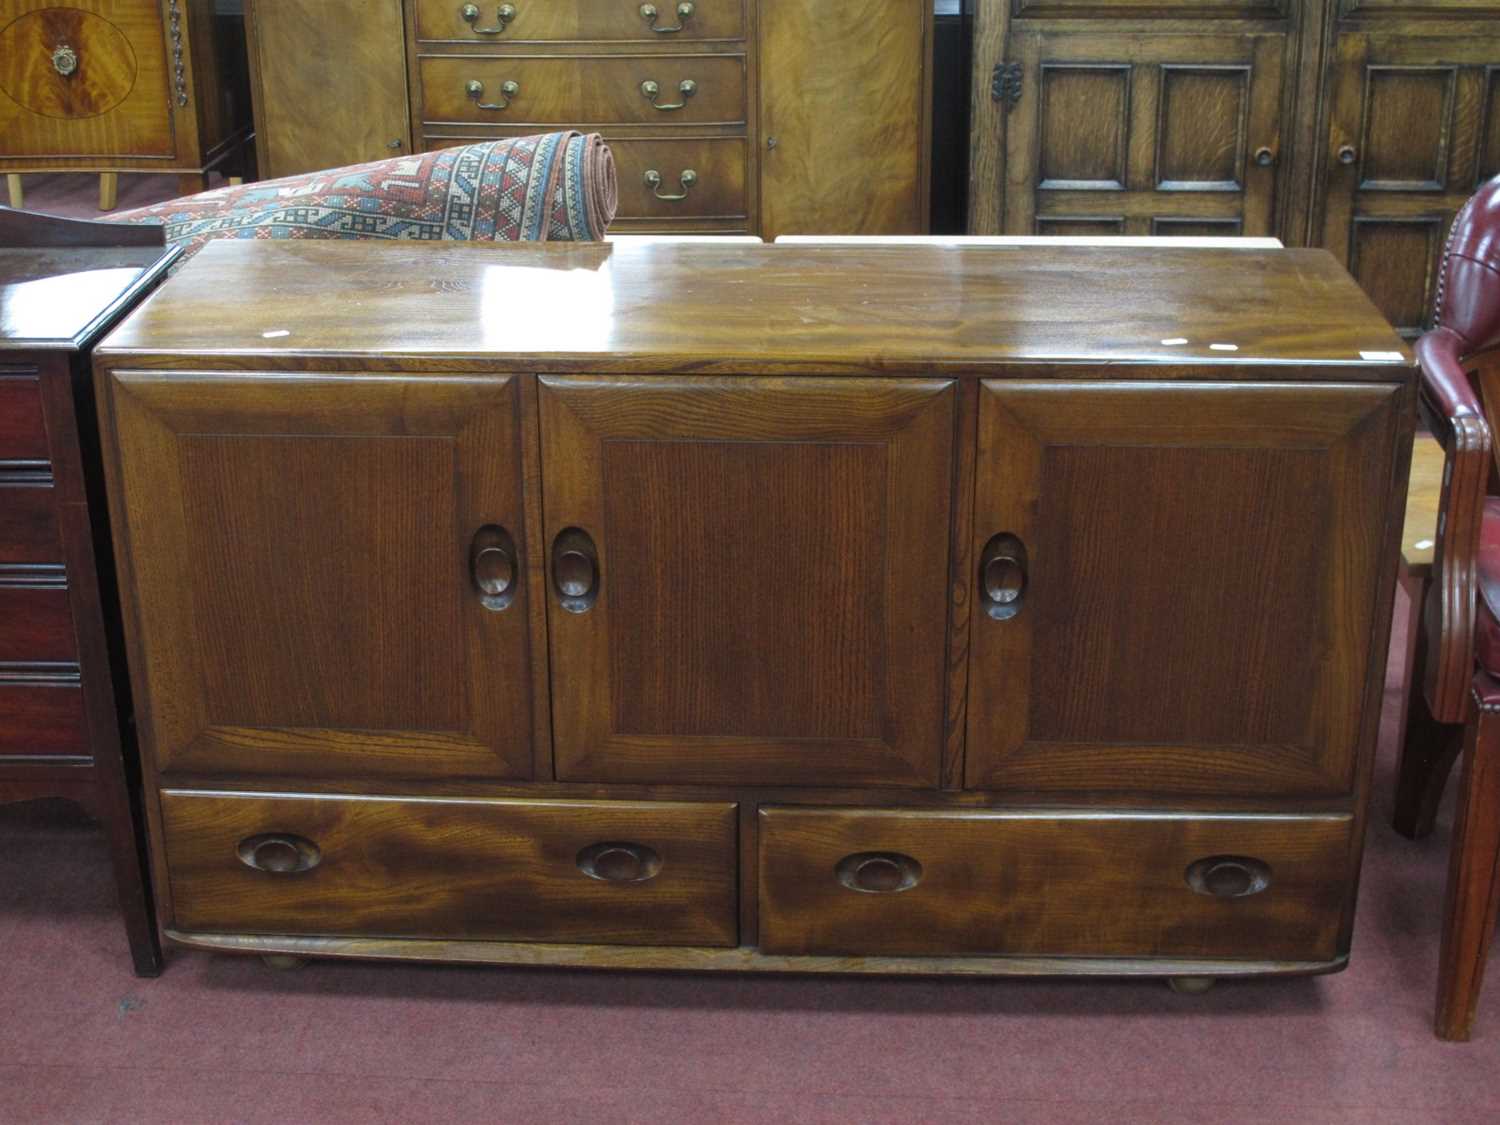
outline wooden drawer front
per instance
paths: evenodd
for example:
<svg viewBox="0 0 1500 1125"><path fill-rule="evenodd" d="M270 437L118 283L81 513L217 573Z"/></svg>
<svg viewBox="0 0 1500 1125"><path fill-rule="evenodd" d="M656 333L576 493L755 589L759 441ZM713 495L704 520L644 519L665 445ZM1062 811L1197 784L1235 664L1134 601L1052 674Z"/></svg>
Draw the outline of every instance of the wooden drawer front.
<svg viewBox="0 0 1500 1125"><path fill-rule="evenodd" d="M15 374L0 372L0 462L10 460L32 461L47 460L49 456L46 431L42 409L40 381L36 374Z"/></svg>
<svg viewBox="0 0 1500 1125"><path fill-rule="evenodd" d="M82 693L77 679L63 682L25 683L8 682L0 677L0 758L13 755L28 756L82 755L89 753Z"/></svg>
<svg viewBox="0 0 1500 1125"><path fill-rule="evenodd" d="M1193 20L1251 18L1273 19L1287 17L1290 13L1292 0L1040 0L1013 0L1015 15L1022 17L1053 18L1087 18L1116 19L1168 17Z"/></svg>
<svg viewBox="0 0 1500 1125"><path fill-rule="evenodd" d="M640 57L542 58L514 57L428 57L420 60L424 119L431 123L450 122L507 125L530 123L550 125L608 124L737 124L746 121L745 63L743 56L671 55ZM653 100L642 87L649 82L657 89ZM482 92L470 93L474 82L482 83ZM693 84L690 95L681 88L684 82ZM504 88L514 82L513 94Z"/></svg>
<svg viewBox="0 0 1500 1125"><path fill-rule="evenodd" d="M177 927L187 930L667 945L733 946L737 939L736 813L733 804L639 803L509 800L418 800L209 793L165 791L161 805ZM251 866L256 860L267 866L310 864L302 870L272 871ZM645 867L634 869L625 847L637 848Z"/></svg>
<svg viewBox="0 0 1500 1125"><path fill-rule="evenodd" d="M684 140L666 139L628 140L610 139L615 160L619 186L618 219L714 218L741 219L747 214L746 183L746 142L736 138ZM661 178L656 184L647 179L651 171ZM684 173L692 171L691 183L684 184Z"/></svg>
<svg viewBox="0 0 1500 1125"><path fill-rule="evenodd" d="M61 586L8 586L0 579L0 663L73 663L78 659L67 589Z"/></svg>
<svg viewBox="0 0 1500 1125"><path fill-rule="evenodd" d="M509 0L515 15L508 19L501 18L499 0L486 0L478 4L479 16L468 20L462 0L416 0L417 38L428 41L505 44L514 42L576 40L637 41L671 43L696 40L738 38L744 34L743 0L694 0L685 18L679 15L679 0L655 0L656 19L643 17L641 0Z"/></svg>
<svg viewBox="0 0 1500 1125"><path fill-rule="evenodd" d="M3 157L34 156L171 156L174 151L165 41L158 0L9 0L0 7L0 135L5 137Z"/></svg>
<svg viewBox="0 0 1500 1125"><path fill-rule="evenodd" d="M61 563L63 559L55 503L56 493L49 478L38 481L29 480L9 481L0 473L0 563Z"/></svg>
<svg viewBox="0 0 1500 1125"><path fill-rule="evenodd" d="M1334 956L1345 893L1351 821L1346 815L1315 817L1081 813L860 811L773 807L760 810L760 947L777 954L995 954L1322 960ZM1259 861L1269 871L1269 883L1260 891L1224 899L1188 884L1194 865L1215 857ZM1251 863L1201 876L1222 889L1233 889L1240 872L1258 873ZM892 890L854 890L862 880L879 887L915 884Z"/></svg>

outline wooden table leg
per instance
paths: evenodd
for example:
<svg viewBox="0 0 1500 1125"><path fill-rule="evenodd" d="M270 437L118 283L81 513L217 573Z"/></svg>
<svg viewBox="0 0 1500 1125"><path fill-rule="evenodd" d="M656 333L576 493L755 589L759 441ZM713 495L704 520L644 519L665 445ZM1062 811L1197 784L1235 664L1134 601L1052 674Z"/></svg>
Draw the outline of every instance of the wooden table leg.
<svg viewBox="0 0 1500 1125"><path fill-rule="evenodd" d="M109 211L115 209L117 205L118 191L118 173L108 172L100 174L99 197L99 211Z"/></svg>
<svg viewBox="0 0 1500 1125"><path fill-rule="evenodd" d="M1476 715L1468 726L1464 746L1458 808L1452 843L1440 956L1435 1030L1440 1039L1465 1041L1470 1038L1500 900L1500 685L1481 671L1476 680L1476 695L1489 701L1475 703Z"/></svg>
<svg viewBox="0 0 1500 1125"><path fill-rule="evenodd" d="M9 196L9 204L12 208L21 209L24 205L24 195L21 175L17 173L8 173L6 177Z"/></svg>

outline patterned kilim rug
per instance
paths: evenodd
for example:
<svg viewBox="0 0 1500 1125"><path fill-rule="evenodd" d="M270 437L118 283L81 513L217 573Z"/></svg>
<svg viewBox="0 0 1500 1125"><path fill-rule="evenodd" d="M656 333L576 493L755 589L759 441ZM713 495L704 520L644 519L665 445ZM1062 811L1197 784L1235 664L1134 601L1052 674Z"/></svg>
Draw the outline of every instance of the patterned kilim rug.
<svg viewBox="0 0 1500 1125"><path fill-rule="evenodd" d="M109 222L165 224L168 244L184 245L188 257L213 238L383 239L505 241L594 241L603 238L616 211L617 191L612 154L600 137L570 131L492 141L211 191L109 216Z"/></svg>

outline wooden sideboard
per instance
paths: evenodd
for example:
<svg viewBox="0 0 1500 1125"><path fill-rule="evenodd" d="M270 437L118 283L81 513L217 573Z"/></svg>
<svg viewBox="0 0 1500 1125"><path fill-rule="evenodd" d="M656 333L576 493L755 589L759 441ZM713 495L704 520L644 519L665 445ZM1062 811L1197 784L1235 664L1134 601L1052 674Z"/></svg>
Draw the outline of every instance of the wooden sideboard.
<svg viewBox="0 0 1500 1125"><path fill-rule="evenodd" d="M151 902L121 630L94 410L89 351L131 306L158 284L180 251L164 247L162 229L74 221L0 209L0 804L56 796L79 803L102 823L107 835L134 966L139 976L158 974L161 958ZM0 856L0 879L10 858Z"/></svg>
<svg viewBox="0 0 1500 1125"><path fill-rule="evenodd" d="M20 173L63 170L178 173L183 194L204 190L208 170L222 168L238 175L250 138L250 109L243 40L243 19L234 3L212 0L0 0L0 171L11 175L11 199L20 207ZM106 188L100 206L113 207L112 192Z"/></svg>
<svg viewBox="0 0 1500 1125"><path fill-rule="evenodd" d="M1322 246L1343 262L1390 321L1409 337L1426 328L1443 240L1456 209L1481 183L1500 172L1500 2L1481 0L976 0L971 136L970 229L972 233L1189 234L1274 235L1293 245Z"/></svg>
<svg viewBox="0 0 1500 1125"><path fill-rule="evenodd" d="M374 0L353 20L345 7L312 0L250 0L248 12L261 174L280 176L490 138L573 128L602 132L614 151L620 179L617 231L706 231L724 233L919 233L928 229L931 0L889 0L874 10L858 0L702 0L644 5L637 0L519 0L466 5L459 0Z"/></svg>
<svg viewBox="0 0 1500 1125"><path fill-rule="evenodd" d="M164 926L175 944L243 952L576 965L862 972L1113 973L1193 978L1338 969L1349 954L1414 414L1410 354L1326 252L1150 249L224 242L210 245L110 337L95 360Z"/></svg>

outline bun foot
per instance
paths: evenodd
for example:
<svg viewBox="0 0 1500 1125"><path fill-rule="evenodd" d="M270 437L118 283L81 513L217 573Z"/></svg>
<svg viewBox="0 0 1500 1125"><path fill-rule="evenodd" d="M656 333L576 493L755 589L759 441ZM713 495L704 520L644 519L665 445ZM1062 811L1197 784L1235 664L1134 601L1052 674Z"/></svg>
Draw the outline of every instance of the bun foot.
<svg viewBox="0 0 1500 1125"><path fill-rule="evenodd" d="M308 959L294 955L282 953L267 953L261 955L261 959L268 968L279 971L288 971L303 968L307 963Z"/></svg>
<svg viewBox="0 0 1500 1125"><path fill-rule="evenodd" d="M1167 979L1167 984L1174 993L1186 995L1200 995L1212 989L1216 982L1216 978L1209 976L1178 976Z"/></svg>

